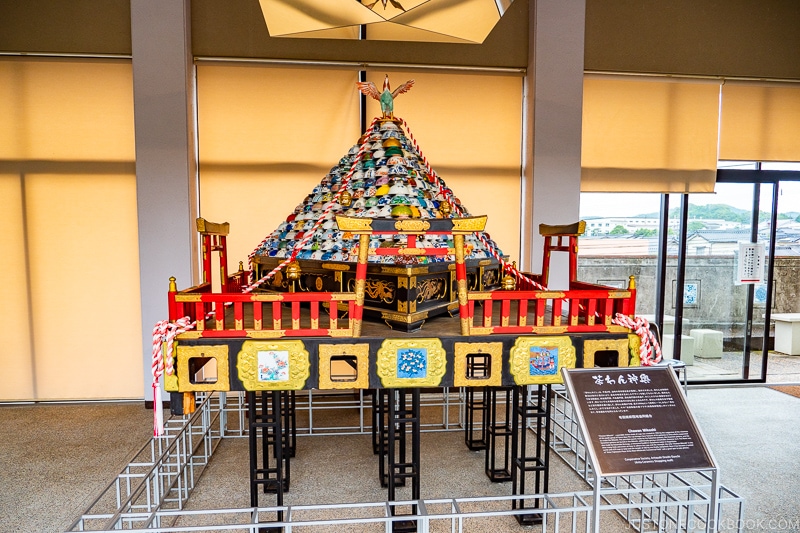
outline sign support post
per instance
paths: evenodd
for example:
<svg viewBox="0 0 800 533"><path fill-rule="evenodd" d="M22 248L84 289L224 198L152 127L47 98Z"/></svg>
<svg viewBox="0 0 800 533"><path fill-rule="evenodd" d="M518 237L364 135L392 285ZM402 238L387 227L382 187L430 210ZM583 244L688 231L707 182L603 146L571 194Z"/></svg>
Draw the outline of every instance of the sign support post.
<svg viewBox="0 0 800 533"><path fill-rule="evenodd" d="M703 436L688 406L675 373L667 367L633 367L629 368L609 368L563 369L564 382L587 450L587 461L594 471L592 521L592 532L600 533L601 488L603 477L665 473L710 471L710 487L707 512L705 516L705 532L717 531L718 519L717 499L719 487L718 468ZM693 516L686 516L687 521L694 520Z"/></svg>

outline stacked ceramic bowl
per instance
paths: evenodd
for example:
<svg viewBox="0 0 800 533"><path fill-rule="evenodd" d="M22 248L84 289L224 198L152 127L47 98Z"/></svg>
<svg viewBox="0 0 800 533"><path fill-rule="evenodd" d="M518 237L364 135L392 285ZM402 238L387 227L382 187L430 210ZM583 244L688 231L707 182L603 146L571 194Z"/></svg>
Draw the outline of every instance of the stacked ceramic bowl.
<svg viewBox="0 0 800 533"><path fill-rule="evenodd" d="M325 261L355 261L357 253L357 238L350 234L339 231L335 221L336 214L361 217L398 219L409 218L443 218L452 214L443 208L446 195L449 191L443 183L427 173L420 156L406 136L400 124L391 120L383 120L363 136L284 221L264 241L254 253L271 257L286 258L312 232L297 254L297 259L313 259ZM394 235L372 235L369 248L404 245L407 237ZM471 235L467 240L468 259L491 258L486 246ZM427 247L453 247L452 237L437 235L426 235L417 245ZM370 262L395 263L396 256L370 254ZM447 256L424 256L415 258L418 263L447 260ZM466 209L456 200L463 216L468 216ZM363 145L365 149L359 161L358 155Z"/></svg>

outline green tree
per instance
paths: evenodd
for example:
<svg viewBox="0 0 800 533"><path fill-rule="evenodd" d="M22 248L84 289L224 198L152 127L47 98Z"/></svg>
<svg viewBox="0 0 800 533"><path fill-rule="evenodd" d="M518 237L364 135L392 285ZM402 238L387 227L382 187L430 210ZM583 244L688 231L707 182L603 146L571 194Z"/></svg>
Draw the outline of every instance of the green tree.
<svg viewBox="0 0 800 533"><path fill-rule="evenodd" d="M640 228L633 233L634 237L650 237L655 236L658 234L658 230L654 229Z"/></svg>
<svg viewBox="0 0 800 533"><path fill-rule="evenodd" d="M609 233L609 235L624 235L629 233L629 231L621 225L616 225Z"/></svg>
<svg viewBox="0 0 800 533"><path fill-rule="evenodd" d="M706 228L706 225L702 222L694 220L688 222L687 229L689 232L701 230Z"/></svg>

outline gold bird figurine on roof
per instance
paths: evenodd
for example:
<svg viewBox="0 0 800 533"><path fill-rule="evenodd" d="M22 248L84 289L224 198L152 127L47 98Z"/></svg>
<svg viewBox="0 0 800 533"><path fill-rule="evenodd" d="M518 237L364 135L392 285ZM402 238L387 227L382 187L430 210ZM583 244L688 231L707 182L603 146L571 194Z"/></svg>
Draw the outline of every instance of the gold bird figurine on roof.
<svg viewBox="0 0 800 533"><path fill-rule="evenodd" d="M409 91L413 85L415 80L409 80L391 92L388 73L384 80L382 92L379 92L374 83L370 82L356 82L361 93L372 97L380 102L382 114L384 118L393 118L393 102L395 97Z"/></svg>

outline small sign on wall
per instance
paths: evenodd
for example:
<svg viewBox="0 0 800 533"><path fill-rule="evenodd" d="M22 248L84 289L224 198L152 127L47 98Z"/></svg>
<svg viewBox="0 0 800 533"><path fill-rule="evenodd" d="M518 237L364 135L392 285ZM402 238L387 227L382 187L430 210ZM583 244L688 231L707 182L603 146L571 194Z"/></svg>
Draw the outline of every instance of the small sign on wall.
<svg viewBox="0 0 800 533"><path fill-rule="evenodd" d="M737 275L736 284L758 284L764 282L764 278L766 254L764 243L739 242L737 268Z"/></svg>

